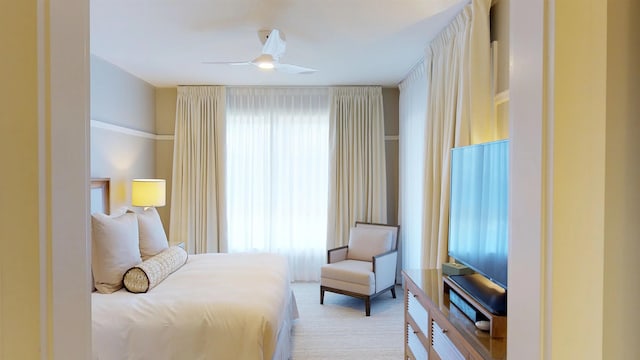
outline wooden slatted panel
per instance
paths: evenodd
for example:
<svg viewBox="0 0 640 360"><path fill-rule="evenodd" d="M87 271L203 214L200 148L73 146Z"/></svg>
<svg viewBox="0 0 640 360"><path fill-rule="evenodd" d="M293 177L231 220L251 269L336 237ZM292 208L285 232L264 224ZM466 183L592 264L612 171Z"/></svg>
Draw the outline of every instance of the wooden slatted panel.
<svg viewBox="0 0 640 360"><path fill-rule="evenodd" d="M426 335L429 330L428 321L429 323L428 312L425 307L421 305L415 295L409 291L408 294L408 311L411 316L414 320L418 326L420 331Z"/></svg>
<svg viewBox="0 0 640 360"><path fill-rule="evenodd" d="M427 351L424 345L420 340L414 331L410 324L407 323L408 339L408 346L415 359L421 360L425 360L428 358Z"/></svg>
<svg viewBox="0 0 640 360"><path fill-rule="evenodd" d="M438 325L435 321L432 324L432 346L441 359L454 360L465 360L465 358L457 349L451 341L443 330Z"/></svg>

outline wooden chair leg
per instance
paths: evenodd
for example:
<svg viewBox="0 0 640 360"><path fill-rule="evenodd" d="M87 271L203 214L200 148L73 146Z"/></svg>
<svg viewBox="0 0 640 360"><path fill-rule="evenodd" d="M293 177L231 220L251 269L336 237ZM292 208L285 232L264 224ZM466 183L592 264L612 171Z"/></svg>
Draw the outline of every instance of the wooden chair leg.
<svg viewBox="0 0 640 360"><path fill-rule="evenodd" d="M365 300L365 312L366 316L370 316L370 297L366 297Z"/></svg>
<svg viewBox="0 0 640 360"><path fill-rule="evenodd" d="M395 300L396 296L395 285L389 290L391 290L392 296Z"/></svg>
<svg viewBox="0 0 640 360"><path fill-rule="evenodd" d="M325 290L321 287L320 290L320 304L322 305L323 303Z"/></svg>

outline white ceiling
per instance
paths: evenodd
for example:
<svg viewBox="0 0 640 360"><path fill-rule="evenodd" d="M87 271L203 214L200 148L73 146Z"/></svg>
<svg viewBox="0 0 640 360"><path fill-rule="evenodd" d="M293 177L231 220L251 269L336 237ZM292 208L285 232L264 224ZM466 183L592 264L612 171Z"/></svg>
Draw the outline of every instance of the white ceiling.
<svg viewBox="0 0 640 360"><path fill-rule="evenodd" d="M91 53L158 87L182 85L255 85L296 86L366 85L396 86L422 57L427 44L459 11L469 0L204 0L91 0ZM238 66L203 64L202 61L249 61L259 55L262 46L258 36L258 30L276 28L285 34L288 47L280 62L318 69L314 74L288 74L260 70L252 66Z"/></svg>

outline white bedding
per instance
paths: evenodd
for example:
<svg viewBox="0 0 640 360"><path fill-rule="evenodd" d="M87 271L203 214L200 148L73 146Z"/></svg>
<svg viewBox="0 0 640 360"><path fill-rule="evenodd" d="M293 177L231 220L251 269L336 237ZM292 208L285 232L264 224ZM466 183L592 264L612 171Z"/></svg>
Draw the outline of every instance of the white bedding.
<svg viewBox="0 0 640 360"><path fill-rule="evenodd" d="M92 293L92 335L94 359L266 359L272 359L276 353L276 344L280 331L290 331L291 317L297 317L297 310L290 286L288 266L285 258L278 255L259 253L241 254L212 254L190 255L186 264L146 294L132 294L123 289L111 294Z"/></svg>

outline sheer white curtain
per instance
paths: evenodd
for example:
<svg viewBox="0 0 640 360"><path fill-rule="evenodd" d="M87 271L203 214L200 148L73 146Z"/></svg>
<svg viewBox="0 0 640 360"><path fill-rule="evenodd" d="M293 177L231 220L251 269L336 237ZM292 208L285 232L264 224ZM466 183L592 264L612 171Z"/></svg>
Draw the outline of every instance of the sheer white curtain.
<svg viewBox="0 0 640 360"><path fill-rule="evenodd" d="M421 268L424 213L424 202L415 200L424 198L425 190L424 168L425 164L425 143L427 102L427 81L424 62L420 62L399 86L400 91L399 106L399 193L398 220L402 227L400 234L403 252L402 256L404 268Z"/></svg>
<svg viewBox="0 0 640 360"><path fill-rule="evenodd" d="M383 103L381 87L337 87L331 89L331 117L330 140L331 153L330 158L329 212L327 246L331 248L348 244L349 230L356 220L380 223L386 223L386 176Z"/></svg>
<svg viewBox="0 0 640 360"><path fill-rule="evenodd" d="M176 115L172 183L170 230L170 239L172 243L184 242L186 250L190 253L226 252L226 243L224 187L224 155L225 87L197 86L178 87Z"/></svg>
<svg viewBox="0 0 640 360"><path fill-rule="evenodd" d="M282 254L288 257L293 280L316 281L320 278L320 268L326 257L327 202L328 194L329 112L328 88L227 88L227 203L229 246L229 252L254 251L264 251Z"/></svg>
<svg viewBox="0 0 640 360"><path fill-rule="evenodd" d="M406 247L405 267L416 265L416 253L420 253L419 268L436 268L448 260L447 251L448 227L450 152L452 147L497 140L497 126L494 114L491 81L489 26L489 14L490 0L473 0L432 42L426 51L424 63L425 76L415 80L419 82L425 81L424 87L413 82L418 76L413 73L401 85L401 106L400 127L401 135L400 206L404 235L421 240L421 246L414 245L413 240L408 240L413 248ZM413 103L426 95L424 102L424 130L413 120L422 115L423 107ZM420 144L419 136L411 131L422 131L424 144ZM406 177L414 177L422 167L423 173L415 179ZM422 204L416 204L416 199L422 199Z"/></svg>

